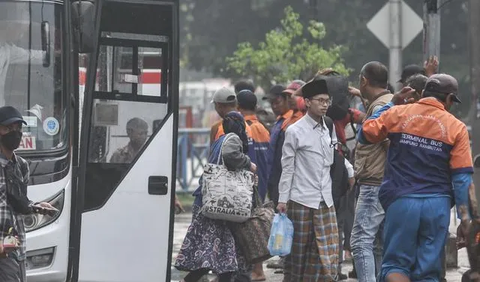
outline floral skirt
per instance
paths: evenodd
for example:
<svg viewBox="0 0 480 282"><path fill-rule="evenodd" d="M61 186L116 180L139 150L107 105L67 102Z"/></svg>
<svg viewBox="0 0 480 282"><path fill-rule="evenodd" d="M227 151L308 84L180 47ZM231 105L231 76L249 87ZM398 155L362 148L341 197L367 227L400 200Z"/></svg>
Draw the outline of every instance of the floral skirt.
<svg viewBox="0 0 480 282"><path fill-rule="evenodd" d="M249 271L249 266L247 266L238 246L236 246L234 238L229 227L233 223L228 223L224 221L208 219L201 214L199 205L193 205L193 218L179 253L176 259L175 266L178 270L185 271L191 271L199 269L208 269L217 274L232 272L239 272L243 273Z"/></svg>

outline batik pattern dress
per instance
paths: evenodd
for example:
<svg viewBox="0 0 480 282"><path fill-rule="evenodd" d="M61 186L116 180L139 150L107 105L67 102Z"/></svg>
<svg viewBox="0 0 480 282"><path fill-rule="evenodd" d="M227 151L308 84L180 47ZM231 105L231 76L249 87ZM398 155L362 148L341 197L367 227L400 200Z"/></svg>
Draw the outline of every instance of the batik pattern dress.
<svg viewBox="0 0 480 282"><path fill-rule="evenodd" d="M231 231L231 227L234 223L206 218L201 212L202 199L201 188L201 184L202 180L200 178L200 187L193 193L196 197L192 210L193 214L192 222L188 230L182 246L176 259L175 266L178 270L185 271L193 271L199 269L209 269L216 274L220 274L230 272L238 272L242 273L250 269L241 253L239 246L236 245L233 235ZM209 163L217 163L224 139L224 135L212 144L210 155L208 159ZM248 163L248 167L251 165L247 155L241 154L248 162L243 161L236 162L246 167L245 163ZM230 156L224 155L224 160ZM232 167L228 169L237 169Z"/></svg>

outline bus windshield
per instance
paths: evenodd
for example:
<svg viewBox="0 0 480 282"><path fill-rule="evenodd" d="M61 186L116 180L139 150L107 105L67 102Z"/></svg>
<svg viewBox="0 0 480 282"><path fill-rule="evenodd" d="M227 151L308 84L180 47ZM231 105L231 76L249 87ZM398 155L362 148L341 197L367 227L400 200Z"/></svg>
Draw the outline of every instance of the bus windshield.
<svg viewBox="0 0 480 282"><path fill-rule="evenodd" d="M57 150L65 147L68 134L66 118L66 97L63 92L62 73L62 6L48 2L30 2L0 1L0 106L8 105L16 108L23 114L27 124L23 129L24 135L19 148L20 151L36 151Z"/></svg>

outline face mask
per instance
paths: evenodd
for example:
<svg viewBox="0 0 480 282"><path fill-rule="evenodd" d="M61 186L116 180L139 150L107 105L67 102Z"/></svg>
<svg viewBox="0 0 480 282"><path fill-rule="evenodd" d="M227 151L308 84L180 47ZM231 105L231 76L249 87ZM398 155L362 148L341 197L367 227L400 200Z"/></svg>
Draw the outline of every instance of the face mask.
<svg viewBox="0 0 480 282"><path fill-rule="evenodd" d="M4 135L2 135L0 141L3 146L7 149L12 151L18 148L20 144L22 136L23 135L21 131L10 131L10 132Z"/></svg>

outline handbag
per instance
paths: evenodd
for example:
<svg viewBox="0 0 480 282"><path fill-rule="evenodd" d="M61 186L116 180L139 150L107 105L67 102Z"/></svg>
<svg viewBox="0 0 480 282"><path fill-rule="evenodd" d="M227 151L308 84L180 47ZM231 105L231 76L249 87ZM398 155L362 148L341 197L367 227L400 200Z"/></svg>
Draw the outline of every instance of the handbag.
<svg viewBox="0 0 480 282"><path fill-rule="evenodd" d="M225 142L234 135L231 133L226 135L221 147L218 159L216 164L207 163L204 167L204 171L202 179L202 190L203 198L202 213L206 218L236 222L244 222L250 218L252 206L253 180L253 173L243 169L230 172L224 164L222 153ZM219 163L222 159L222 164Z"/></svg>
<svg viewBox="0 0 480 282"><path fill-rule="evenodd" d="M248 264L254 264L262 262L272 257L268 249L268 242L272 224L275 213L274 209L274 205L272 201L266 202L263 207L256 186L255 188L255 196L256 208L253 209L252 216L246 222L236 225L233 229L233 233L235 240L240 247Z"/></svg>

